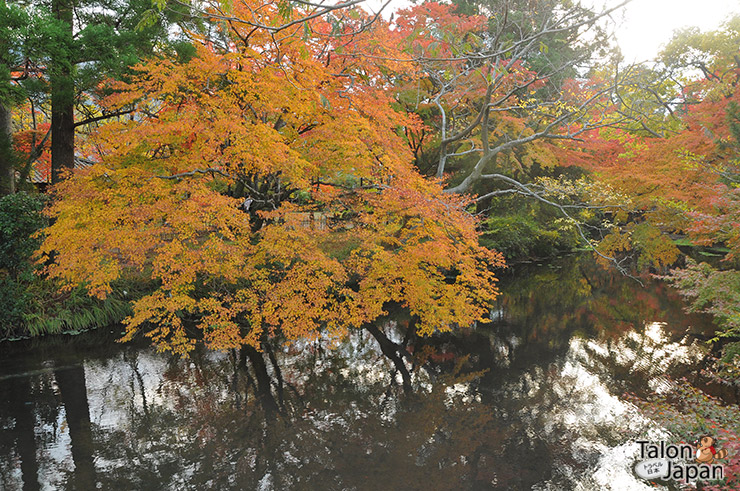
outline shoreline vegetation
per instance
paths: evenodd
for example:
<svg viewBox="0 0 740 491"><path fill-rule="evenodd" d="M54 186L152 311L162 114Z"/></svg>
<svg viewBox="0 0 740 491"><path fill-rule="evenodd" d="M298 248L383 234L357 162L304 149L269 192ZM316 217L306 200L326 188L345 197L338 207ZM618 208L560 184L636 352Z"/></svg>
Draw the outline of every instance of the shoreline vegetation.
<svg viewBox="0 0 740 491"><path fill-rule="evenodd" d="M5 247L4 261L0 269L0 286L5 303L4 310L7 314L2 321L3 334L0 341L11 341L49 334L74 334L119 323L132 314L130 302L153 286L131 282L116 287L116 293L102 300L89 296L84 287L62 288L60 282L39 275L40 266L32 261L31 256L40 242L47 219L41 213L47 199L46 195L21 193L0 198L0 229ZM491 248L508 250L506 269L499 270L499 274L508 275L507 270L517 265L542 264L564 255L581 254L593 254L592 249L578 244L574 237L559 239L559 244L569 245L570 249L553 247L553 241L540 241L541 235L548 232L537 228L537 223L528 226L529 234L509 242L519 247L514 248L482 236L483 244ZM696 260L709 260L713 266L706 264L700 267L712 270L730 250L725 247L696 245L686 235L672 238L674 245L682 250L689 265L699 267ZM723 335L719 325L717 335L712 341L724 340L734 351L734 343L739 339ZM675 276L657 276L677 286ZM701 306L687 305L687 311L702 312ZM531 251L539 251L545 255L532 255ZM512 214L511 223L515 223L518 217ZM523 224L529 219L522 216ZM646 272L649 276L657 272Z"/></svg>
<svg viewBox="0 0 740 491"><path fill-rule="evenodd" d="M128 301L114 296L101 300L90 297L84 287L62 289L60 283L39 275L39 266L33 263L31 256L40 243L46 221L42 213L43 207L47 199L44 195L20 192L0 198L0 290L0 309L3 313L0 323L0 342L23 339L51 334L63 334L74 335L91 329L100 328L119 323L132 312Z"/></svg>

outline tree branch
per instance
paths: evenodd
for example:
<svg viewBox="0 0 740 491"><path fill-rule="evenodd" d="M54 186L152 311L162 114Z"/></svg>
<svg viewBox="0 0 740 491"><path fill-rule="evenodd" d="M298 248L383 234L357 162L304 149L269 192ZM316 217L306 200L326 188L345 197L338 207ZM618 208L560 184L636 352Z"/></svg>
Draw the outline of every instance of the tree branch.
<svg viewBox="0 0 740 491"><path fill-rule="evenodd" d="M131 110L119 111L113 113L105 114L100 116L88 118L81 121L75 122L74 126L75 128L100 121L132 113L136 110L134 109L129 109Z"/></svg>
<svg viewBox="0 0 740 491"><path fill-rule="evenodd" d="M534 198L550 206L557 208L563 215L567 219L575 225L581 239L593 252L603 259L613 264L620 273L635 280L642 286L645 286L640 280L629 273L616 258L608 256L600 252L596 248L586 236L582 228L582 224L568 213L565 206L545 198L539 193L534 192L524 184L510 177L500 174L486 174L480 178L501 180L513 186L518 189L520 193Z"/></svg>
<svg viewBox="0 0 740 491"><path fill-rule="evenodd" d="M209 174L209 173L213 175L217 174L230 179L233 179L233 177L221 170L216 168L207 168L205 169L194 169L194 170L166 176L159 175L154 177L166 180L181 179L184 177L188 177L193 176L197 174Z"/></svg>

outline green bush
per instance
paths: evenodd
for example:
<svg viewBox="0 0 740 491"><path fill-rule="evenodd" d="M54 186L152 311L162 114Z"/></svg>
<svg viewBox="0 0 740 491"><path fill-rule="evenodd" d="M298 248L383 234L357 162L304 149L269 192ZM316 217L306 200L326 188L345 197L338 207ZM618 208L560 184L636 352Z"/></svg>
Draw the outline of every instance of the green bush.
<svg viewBox="0 0 740 491"><path fill-rule="evenodd" d="M555 229L547 228L530 216L521 214L513 215L495 215L488 218L483 222L483 231L480 241L483 246L499 251L508 259L517 259L529 257L548 257L563 251L570 250L577 245L573 238L573 231L564 224L560 226L553 224Z"/></svg>
<svg viewBox="0 0 740 491"><path fill-rule="evenodd" d="M26 286L9 277L0 277L0 313L0 339L10 336L24 324L24 316L28 303L30 299L26 289Z"/></svg>
<svg viewBox="0 0 740 491"><path fill-rule="evenodd" d="M27 289L28 284L33 280L33 266L29 259L41 241L33 235L44 226L45 221L41 211L43 207L43 198L39 196L32 196L25 193L19 193L0 197L0 312L0 336L7 337L20 330L24 323L24 315L32 298Z"/></svg>
<svg viewBox="0 0 740 491"><path fill-rule="evenodd" d="M0 198L0 270L14 279L24 274L31 272L33 268L29 261L32 254L39 247L41 239L33 235L45 225L45 219L42 214L44 197L37 195L33 196L22 192Z"/></svg>
<svg viewBox="0 0 740 491"><path fill-rule="evenodd" d="M697 263L689 258L684 268L671 270L669 275L661 277L673 285L689 302L687 309L692 312L701 312L711 314L718 327L717 336L736 338L740 337L740 272L734 269L726 270L719 270L706 263Z"/></svg>

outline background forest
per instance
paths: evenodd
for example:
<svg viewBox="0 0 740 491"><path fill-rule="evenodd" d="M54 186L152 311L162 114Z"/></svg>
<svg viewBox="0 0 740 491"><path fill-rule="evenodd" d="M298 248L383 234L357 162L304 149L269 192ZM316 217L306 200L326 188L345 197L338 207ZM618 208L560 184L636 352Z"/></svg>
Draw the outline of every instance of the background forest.
<svg viewBox="0 0 740 491"><path fill-rule="evenodd" d="M678 30L653 63L625 65L613 37L613 17L624 3L597 10L569 0L527 0L424 2L387 14L368 12L355 0L330 5L301 0L262 3L255 1L50 0L0 3L0 305L0 338L78 331L124 321L126 340L145 335L160 349L187 356L199 340L215 350L259 345L269 340L340 339L353 329L366 329L392 307L407 309L420 336L445 331L482 319L497 296L496 275L509 263L585 249L639 284L641 275L657 274L687 297L691 311L711 313L717 325L713 371L724 384L737 384L740 356L740 17L731 17L714 31Z"/></svg>

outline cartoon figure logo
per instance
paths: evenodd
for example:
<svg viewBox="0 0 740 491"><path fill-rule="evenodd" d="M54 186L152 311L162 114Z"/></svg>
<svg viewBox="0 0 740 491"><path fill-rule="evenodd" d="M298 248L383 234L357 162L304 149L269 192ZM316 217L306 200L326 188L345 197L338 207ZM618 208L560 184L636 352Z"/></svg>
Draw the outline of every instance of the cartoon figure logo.
<svg viewBox="0 0 740 491"><path fill-rule="evenodd" d="M717 445L717 441L714 437L706 435L701 437L697 442L696 461L701 464L713 464L716 460L725 458L729 452L725 449L716 450L715 445Z"/></svg>

